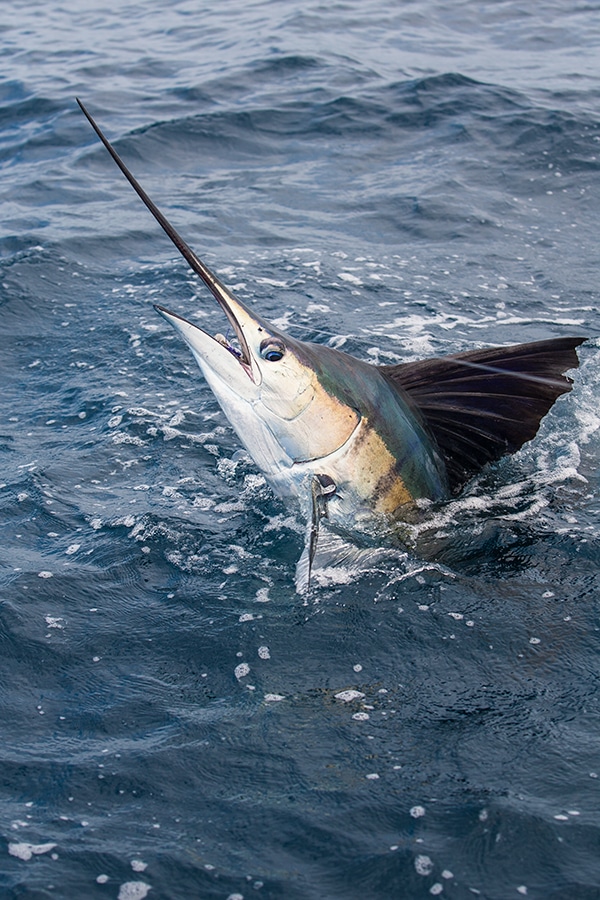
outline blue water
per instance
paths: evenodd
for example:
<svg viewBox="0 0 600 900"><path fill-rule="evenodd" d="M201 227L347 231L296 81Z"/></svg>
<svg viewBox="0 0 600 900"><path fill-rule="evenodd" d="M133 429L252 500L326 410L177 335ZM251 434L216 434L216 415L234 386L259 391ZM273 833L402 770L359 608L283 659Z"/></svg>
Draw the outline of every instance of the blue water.
<svg viewBox="0 0 600 900"><path fill-rule="evenodd" d="M596 3L347 0L343 2L154 0L116 5L92 0L12 0L2 6L0 76L1 229L0 233L2 585L0 595L0 898L279 898L305 900L451 897L587 899L600 898L599 518L598 257L600 166L600 9ZM240 447L187 349L151 308L156 301L219 332L223 318L110 161L74 102L81 97L145 186L200 255L241 298L300 338L317 340L380 363L562 335L587 335L572 393L559 400L532 443L491 469L422 524L412 553L393 550L323 572L309 598L294 593L294 566L303 546L303 524L271 492Z"/></svg>

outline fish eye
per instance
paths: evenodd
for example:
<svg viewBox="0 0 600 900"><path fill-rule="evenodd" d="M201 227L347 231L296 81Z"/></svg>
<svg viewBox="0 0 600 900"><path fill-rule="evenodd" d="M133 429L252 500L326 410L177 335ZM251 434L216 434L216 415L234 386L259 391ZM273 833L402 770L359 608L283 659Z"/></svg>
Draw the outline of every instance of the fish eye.
<svg viewBox="0 0 600 900"><path fill-rule="evenodd" d="M271 338L263 341L260 346L260 353L263 359L270 362L275 362L281 360L285 353L285 346L279 341Z"/></svg>

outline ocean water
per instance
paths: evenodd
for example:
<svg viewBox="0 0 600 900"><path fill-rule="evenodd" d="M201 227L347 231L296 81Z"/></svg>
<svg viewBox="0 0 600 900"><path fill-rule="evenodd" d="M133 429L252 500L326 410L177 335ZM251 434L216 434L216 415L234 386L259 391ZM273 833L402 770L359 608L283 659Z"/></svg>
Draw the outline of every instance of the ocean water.
<svg viewBox="0 0 600 900"><path fill-rule="evenodd" d="M0 15L1 313L0 898L192 898L317 900L450 897L600 899L599 452L600 8L597 3L517 0L299 3L295 0L149 0L116 5L96 0L9 0ZM243 300L294 334L382 363L563 335L586 336L572 392L558 401L533 442L489 470L425 519L412 552L391 549L321 573L309 597L294 592L294 568L303 544L303 523L270 490L240 446L186 347L152 309L159 302L215 331L224 329L220 313L116 169L75 104L80 96L146 188L197 252Z"/></svg>

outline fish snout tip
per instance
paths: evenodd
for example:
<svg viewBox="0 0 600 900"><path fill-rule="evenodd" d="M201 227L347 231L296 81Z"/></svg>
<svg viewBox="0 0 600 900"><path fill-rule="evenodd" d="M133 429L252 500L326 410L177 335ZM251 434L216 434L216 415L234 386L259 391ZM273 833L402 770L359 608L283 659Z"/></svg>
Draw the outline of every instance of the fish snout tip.
<svg viewBox="0 0 600 900"><path fill-rule="evenodd" d="M157 304L153 304L155 311L164 318L168 320L171 318L180 318L178 315L161 306Z"/></svg>
<svg viewBox="0 0 600 900"><path fill-rule="evenodd" d="M170 325L181 331L181 324L190 325L190 323L181 316L157 304L153 304L155 311Z"/></svg>

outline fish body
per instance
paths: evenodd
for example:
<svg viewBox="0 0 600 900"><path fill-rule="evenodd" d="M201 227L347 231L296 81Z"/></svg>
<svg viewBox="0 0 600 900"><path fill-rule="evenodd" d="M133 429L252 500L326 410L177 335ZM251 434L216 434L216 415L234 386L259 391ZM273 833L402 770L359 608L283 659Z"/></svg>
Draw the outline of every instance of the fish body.
<svg viewBox="0 0 600 900"><path fill-rule="evenodd" d="M441 500L458 492L483 466L517 450L536 435L540 421L558 397L571 389L571 381L563 374L578 365L576 348L585 338L567 337L510 346L484 349L393 366L374 366L332 348L291 338L236 298L187 245L130 172L80 101L79 105L119 168L192 268L213 294L235 333L234 344L221 335L212 336L184 318L161 307L155 307L187 342L217 399L245 447L278 495L299 500L308 521L305 561L308 581L322 517L346 531L372 530L409 517L420 500Z"/></svg>

